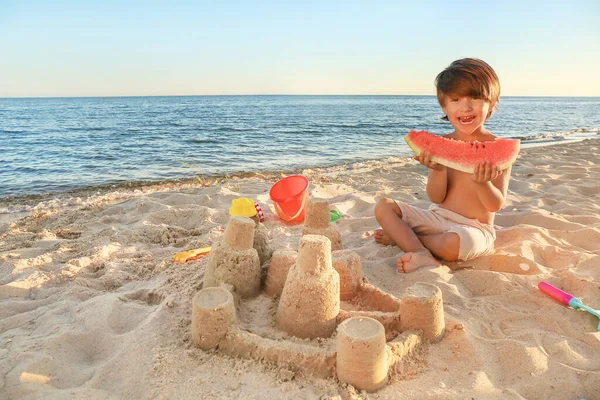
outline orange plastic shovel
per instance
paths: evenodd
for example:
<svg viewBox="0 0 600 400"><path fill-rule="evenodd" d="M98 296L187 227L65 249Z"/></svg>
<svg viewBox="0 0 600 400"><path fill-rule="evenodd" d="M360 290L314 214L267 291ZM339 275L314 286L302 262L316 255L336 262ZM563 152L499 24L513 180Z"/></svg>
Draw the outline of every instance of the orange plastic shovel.
<svg viewBox="0 0 600 400"><path fill-rule="evenodd" d="M213 247L206 247L202 248L196 249L177 253L174 255L174 262L184 263L190 261L196 260L205 255L209 254L212 248Z"/></svg>

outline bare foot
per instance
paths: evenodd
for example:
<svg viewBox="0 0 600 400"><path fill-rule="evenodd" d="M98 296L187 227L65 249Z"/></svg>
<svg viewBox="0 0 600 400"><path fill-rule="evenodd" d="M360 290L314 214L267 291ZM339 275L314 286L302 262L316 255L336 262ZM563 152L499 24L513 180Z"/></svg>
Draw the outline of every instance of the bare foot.
<svg viewBox="0 0 600 400"><path fill-rule="evenodd" d="M421 267L426 266L439 266L442 264L437 260L433 256L428 250L424 249L423 251L415 252L410 252L403 254L401 258L397 262L397 266L398 272L403 273L408 273L413 271Z"/></svg>
<svg viewBox="0 0 600 400"><path fill-rule="evenodd" d="M384 229L376 229L374 232L373 236L376 242L383 245L390 245L395 244L391 239L383 230Z"/></svg>

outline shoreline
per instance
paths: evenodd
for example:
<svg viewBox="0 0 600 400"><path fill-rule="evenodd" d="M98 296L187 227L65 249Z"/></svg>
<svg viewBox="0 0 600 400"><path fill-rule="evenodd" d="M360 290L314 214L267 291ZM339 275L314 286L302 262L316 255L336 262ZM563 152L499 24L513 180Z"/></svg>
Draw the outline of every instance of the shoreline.
<svg viewBox="0 0 600 400"><path fill-rule="evenodd" d="M197 187L206 187L214 185L225 184L230 180L260 178L269 180L295 174L301 174L305 171L317 171L324 175L330 175L338 173L343 170L351 170L368 166L374 167L384 164L402 164L411 159L411 154L404 154L381 159L373 159L326 166L315 166L285 170L255 172L246 171L229 174L209 174L154 181L150 180L136 181L77 188L71 190L10 197L0 197L0 225L7 215L14 214L26 215L26 213L45 208L55 208L85 205L87 199L97 201L116 201L150 193L174 190L182 190ZM551 146L562 146L583 141L600 139L600 127L595 137L554 140L549 136L545 140L540 138L535 141L529 140L521 140L521 151L532 148ZM585 132L597 132L594 130L585 130Z"/></svg>

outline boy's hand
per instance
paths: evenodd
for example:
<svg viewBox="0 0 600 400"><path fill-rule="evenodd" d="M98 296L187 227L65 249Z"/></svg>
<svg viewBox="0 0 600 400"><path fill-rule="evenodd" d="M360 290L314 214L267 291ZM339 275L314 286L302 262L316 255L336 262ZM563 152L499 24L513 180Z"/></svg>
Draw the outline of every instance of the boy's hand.
<svg viewBox="0 0 600 400"><path fill-rule="evenodd" d="M474 170L473 174L471 178L474 182L479 183L485 183L491 181L495 179L499 176L502 175L502 171L497 169L497 165L493 165L489 162L482 162L476 166Z"/></svg>
<svg viewBox="0 0 600 400"><path fill-rule="evenodd" d="M430 160L430 153L425 151L422 151L418 156L414 156L413 158L428 168L439 171L445 168L443 165L437 163Z"/></svg>

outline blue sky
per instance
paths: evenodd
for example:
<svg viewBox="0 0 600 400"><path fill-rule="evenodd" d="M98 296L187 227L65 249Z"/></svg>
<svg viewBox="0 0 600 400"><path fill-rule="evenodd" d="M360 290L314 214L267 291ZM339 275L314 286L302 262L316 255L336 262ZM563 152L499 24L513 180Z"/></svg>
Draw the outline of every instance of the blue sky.
<svg viewBox="0 0 600 400"><path fill-rule="evenodd" d="M62 1L0 1L0 97L45 96L189 95L216 94L434 94L434 76L456 58L477 57L487 61L498 73L504 95L600 96L600 1L428 1L305 1L289 4L279 1Z"/></svg>

